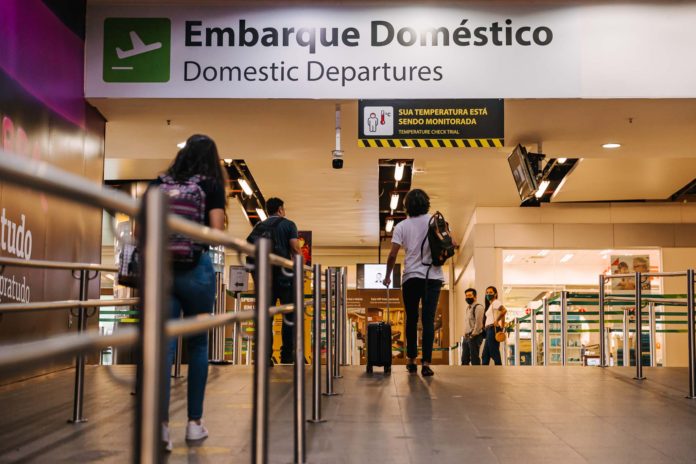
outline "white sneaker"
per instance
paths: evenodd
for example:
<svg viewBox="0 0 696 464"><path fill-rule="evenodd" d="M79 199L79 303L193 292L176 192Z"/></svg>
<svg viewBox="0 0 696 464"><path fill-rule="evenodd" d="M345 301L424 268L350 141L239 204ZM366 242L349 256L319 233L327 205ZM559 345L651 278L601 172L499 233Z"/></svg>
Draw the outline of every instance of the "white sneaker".
<svg viewBox="0 0 696 464"><path fill-rule="evenodd" d="M201 440L208 437L208 431L202 423L202 421L200 425L193 421L189 421L187 425L186 432L186 440L190 440L194 441L197 440Z"/></svg>
<svg viewBox="0 0 696 464"><path fill-rule="evenodd" d="M169 429L167 425L162 424L162 441L164 449L168 452L172 452L173 446L172 442L170 438Z"/></svg>

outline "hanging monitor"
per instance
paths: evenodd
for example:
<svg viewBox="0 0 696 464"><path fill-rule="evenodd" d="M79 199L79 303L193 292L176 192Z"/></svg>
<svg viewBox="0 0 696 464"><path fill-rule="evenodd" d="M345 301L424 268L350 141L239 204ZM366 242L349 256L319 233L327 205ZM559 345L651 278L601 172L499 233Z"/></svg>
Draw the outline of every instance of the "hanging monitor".
<svg viewBox="0 0 696 464"><path fill-rule="evenodd" d="M514 151L509 155L508 160L517 188L520 197L523 202L533 198L538 188L538 186L530 158L526 150L523 146L518 144Z"/></svg>
<svg viewBox="0 0 696 464"><path fill-rule="evenodd" d="M356 287L359 289L386 289L382 282L386 273L386 264L357 264L357 278ZM390 289L399 288L401 287L401 277L400 264L396 263L392 272Z"/></svg>

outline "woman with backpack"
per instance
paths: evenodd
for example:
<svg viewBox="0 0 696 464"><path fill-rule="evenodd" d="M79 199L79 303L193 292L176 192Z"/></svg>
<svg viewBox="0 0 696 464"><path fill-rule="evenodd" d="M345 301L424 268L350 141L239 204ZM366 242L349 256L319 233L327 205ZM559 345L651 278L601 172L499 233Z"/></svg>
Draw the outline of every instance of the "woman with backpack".
<svg viewBox="0 0 696 464"><path fill-rule="evenodd" d="M153 183L169 196L171 212L215 229L224 230L226 201L225 188L227 184L226 175L220 160L215 142L209 136L193 134L179 151L171 167ZM196 243L184 236L173 233L169 243L173 264L173 280L171 300L171 319L178 319L181 313L186 317L213 312L216 290L215 274L207 245ZM208 373L208 332L190 336L185 339L189 358L187 391L188 417L186 432L186 440L202 440L208 436L208 432L202 422L204 396ZM164 405L164 421L162 425L162 435L163 445L167 451L172 451L172 443L169 429L170 371L176 347L176 339L169 340Z"/></svg>
<svg viewBox="0 0 696 464"><path fill-rule="evenodd" d="M502 365L500 350L500 342L495 335L504 340L505 328L505 315L507 311L498 298L498 292L495 286L490 286L486 288L485 303L484 324L485 342L482 357L482 365L489 365L492 358L495 365Z"/></svg>
<svg viewBox="0 0 696 464"><path fill-rule="evenodd" d="M434 373L430 367L434 337L434 322L440 291L444 281L444 276L441 266L427 265L432 262L431 253L427 240L431 216L427 214L431 205L428 196L422 189L414 189L405 194L404 203L408 217L395 226L392 238L392 247L388 258L386 274L383 284L388 287L391 282L391 273L394 267L399 250L402 246L405 252L404 269L402 279L402 293L406 314L406 339L408 363L406 367L409 373L417 373L416 359L418 354L417 338L418 334L419 304L422 300L422 361L421 375L431 377Z"/></svg>

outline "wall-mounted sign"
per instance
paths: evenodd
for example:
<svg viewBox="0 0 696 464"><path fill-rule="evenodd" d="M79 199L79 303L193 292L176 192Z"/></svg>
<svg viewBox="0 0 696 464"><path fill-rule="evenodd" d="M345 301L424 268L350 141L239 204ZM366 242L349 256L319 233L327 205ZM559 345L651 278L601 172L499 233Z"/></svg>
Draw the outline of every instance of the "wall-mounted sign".
<svg viewBox="0 0 696 464"><path fill-rule="evenodd" d="M454 5L345 7L338 5L319 7L270 5L243 8L236 4L203 5L168 2L136 5L114 1L89 2L87 20L85 91L86 97L161 98L458 98L465 96L480 98L633 98L696 97L696 68L689 57L696 39L696 3L602 5L595 2L547 6L532 4ZM650 50L650 66L646 66L644 50Z"/></svg>
<svg viewBox="0 0 696 464"><path fill-rule="evenodd" d="M458 100L359 100L358 146L370 148L387 147L438 148L487 147L502 147L504 143L503 99L460 99Z"/></svg>

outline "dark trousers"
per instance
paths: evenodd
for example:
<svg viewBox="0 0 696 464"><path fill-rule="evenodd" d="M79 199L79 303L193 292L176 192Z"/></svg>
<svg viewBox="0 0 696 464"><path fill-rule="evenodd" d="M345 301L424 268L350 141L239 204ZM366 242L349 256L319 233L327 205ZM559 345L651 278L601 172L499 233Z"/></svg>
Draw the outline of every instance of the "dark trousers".
<svg viewBox="0 0 696 464"><path fill-rule="evenodd" d="M486 336L484 348L482 358L482 365L489 365L492 358L495 365L502 365L502 362L499 347L500 343L495 339L495 328L491 325L486 328Z"/></svg>
<svg viewBox="0 0 696 464"><path fill-rule="evenodd" d="M434 337L434 322L442 281L430 279L426 280L421 278L411 278L402 284L402 292L406 315L406 341L408 358L415 359L418 353L417 339L418 334L419 305L422 301L422 361L430 363L432 359L432 352Z"/></svg>
<svg viewBox="0 0 696 464"><path fill-rule="evenodd" d="M462 347L462 365L480 365L481 363L479 353L481 344L483 340L483 332L475 336L466 338L465 337Z"/></svg>

